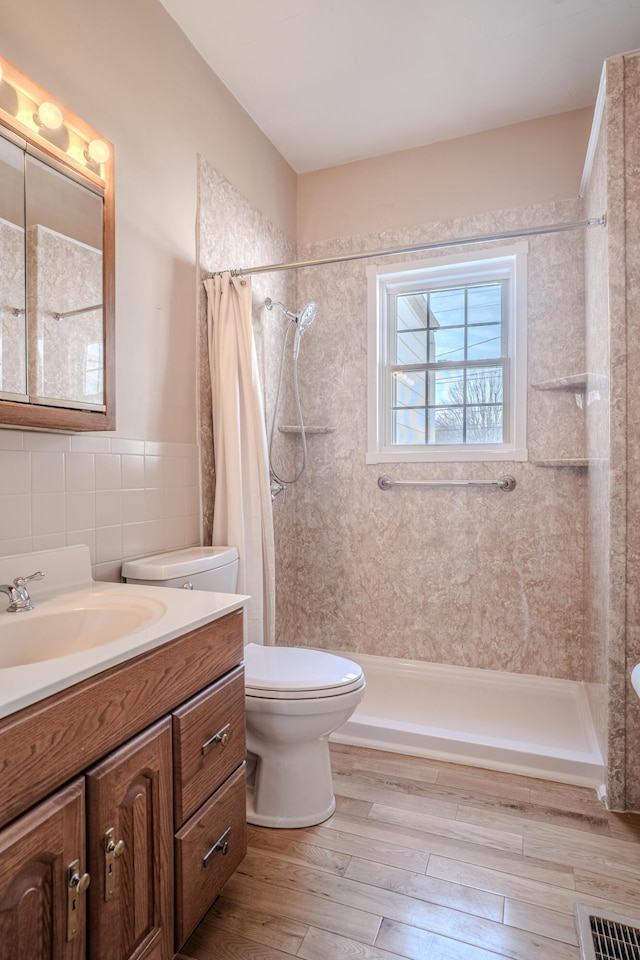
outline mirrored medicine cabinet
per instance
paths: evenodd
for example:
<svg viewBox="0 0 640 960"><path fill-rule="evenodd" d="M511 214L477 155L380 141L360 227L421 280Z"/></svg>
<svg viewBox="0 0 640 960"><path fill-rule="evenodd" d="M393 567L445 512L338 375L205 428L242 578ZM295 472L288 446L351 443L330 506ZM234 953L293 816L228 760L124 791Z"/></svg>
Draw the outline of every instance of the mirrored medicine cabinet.
<svg viewBox="0 0 640 960"><path fill-rule="evenodd" d="M112 144L4 59L0 57L0 424L69 432L115 429L114 286L114 204Z"/></svg>

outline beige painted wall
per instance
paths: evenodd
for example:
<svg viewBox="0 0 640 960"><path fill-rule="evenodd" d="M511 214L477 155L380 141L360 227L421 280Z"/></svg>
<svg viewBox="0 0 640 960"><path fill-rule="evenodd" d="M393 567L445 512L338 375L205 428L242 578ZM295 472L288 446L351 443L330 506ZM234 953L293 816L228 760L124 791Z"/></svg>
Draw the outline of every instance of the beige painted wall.
<svg viewBox="0 0 640 960"><path fill-rule="evenodd" d="M157 0L20 0L0 0L0 52L113 141L116 153L117 436L149 440L192 443L196 440L195 366L197 153L206 157L287 234L294 235L296 175L192 47Z"/></svg>
<svg viewBox="0 0 640 960"><path fill-rule="evenodd" d="M298 242L303 243L397 228L561 200L577 196L593 111L587 108L553 116L545 117L427 146L343 165L302 175L298 178Z"/></svg>

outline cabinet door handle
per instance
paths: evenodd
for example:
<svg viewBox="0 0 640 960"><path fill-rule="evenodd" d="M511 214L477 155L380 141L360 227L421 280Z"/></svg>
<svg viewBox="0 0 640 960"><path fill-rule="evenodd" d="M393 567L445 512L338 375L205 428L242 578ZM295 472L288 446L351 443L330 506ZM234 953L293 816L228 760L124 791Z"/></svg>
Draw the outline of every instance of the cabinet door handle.
<svg viewBox="0 0 640 960"><path fill-rule="evenodd" d="M229 849L229 843L227 839L231 832L231 827L228 827L206 854L203 859L203 866L206 868L210 859L216 852L221 851L223 856L227 854Z"/></svg>
<svg viewBox="0 0 640 960"><path fill-rule="evenodd" d="M77 859L68 865L67 870L67 926L66 939L68 943L75 937L78 927L79 903L79 898L87 889L90 883L90 876L88 873L80 874L80 861Z"/></svg>
<svg viewBox="0 0 640 960"><path fill-rule="evenodd" d="M105 862L105 874L104 897L107 902L111 899L115 890L115 860L121 857L125 851L126 845L124 840L115 841L115 831L113 827L105 832L104 842Z"/></svg>
<svg viewBox="0 0 640 960"><path fill-rule="evenodd" d="M232 735L231 725L228 723L202 745L201 749L202 755L206 755L214 746L219 745L224 748L231 739Z"/></svg>

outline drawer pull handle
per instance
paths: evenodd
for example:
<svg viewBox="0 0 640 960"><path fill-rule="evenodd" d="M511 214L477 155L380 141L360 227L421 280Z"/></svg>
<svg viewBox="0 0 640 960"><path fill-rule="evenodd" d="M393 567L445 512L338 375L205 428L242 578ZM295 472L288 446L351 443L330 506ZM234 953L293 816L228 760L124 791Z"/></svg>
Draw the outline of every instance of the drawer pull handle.
<svg viewBox="0 0 640 960"><path fill-rule="evenodd" d="M115 860L120 858L124 853L126 845L124 840L115 841L115 830L111 828L105 832L104 840L105 862L105 879L104 898L107 903L112 898L115 888Z"/></svg>
<svg viewBox="0 0 640 960"><path fill-rule="evenodd" d="M208 866L208 862L210 859L216 852L221 851L223 856L227 854L229 849L229 843L227 839L231 832L231 827L228 827L203 858L203 864L205 868Z"/></svg>
<svg viewBox="0 0 640 960"><path fill-rule="evenodd" d="M76 935L78 927L79 902L78 897L85 893L90 883L90 877L88 873L79 874L80 860L75 860L67 867L67 926L66 939L69 943Z"/></svg>
<svg viewBox="0 0 640 960"><path fill-rule="evenodd" d="M219 745L224 748L228 743L232 737L231 724L227 724L202 745L201 751L203 755L206 755L214 746Z"/></svg>

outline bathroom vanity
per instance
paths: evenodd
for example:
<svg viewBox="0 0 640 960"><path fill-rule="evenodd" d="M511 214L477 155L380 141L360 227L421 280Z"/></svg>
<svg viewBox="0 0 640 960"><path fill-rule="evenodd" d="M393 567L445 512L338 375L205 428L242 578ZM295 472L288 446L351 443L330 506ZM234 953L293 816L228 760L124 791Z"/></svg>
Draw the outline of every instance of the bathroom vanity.
<svg viewBox="0 0 640 960"><path fill-rule="evenodd" d="M168 960L177 952L246 853L244 688L242 610L236 609L15 711L0 721L0 959L77 960Z"/></svg>

